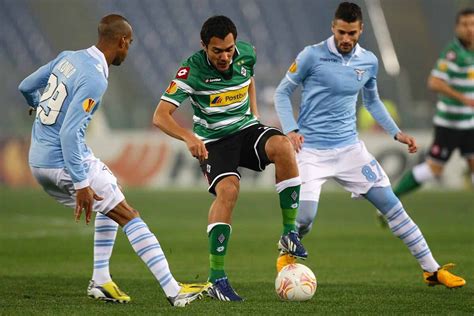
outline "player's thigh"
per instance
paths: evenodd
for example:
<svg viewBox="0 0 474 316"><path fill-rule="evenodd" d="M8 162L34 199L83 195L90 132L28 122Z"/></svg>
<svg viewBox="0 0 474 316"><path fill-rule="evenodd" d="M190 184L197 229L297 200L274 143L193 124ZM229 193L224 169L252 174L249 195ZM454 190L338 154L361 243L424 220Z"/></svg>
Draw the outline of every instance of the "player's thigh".
<svg viewBox="0 0 474 316"><path fill-rule="evenodd" d="M274 127L271 127L260 124L256 124L245 129L242 134L242 144L239 165L246 168L256 171L263 171L272 161L268 157L265 148L267 141L272 137L277 135L284 136L284 134L278 129Z"/></svg>
<svg viewBox="0 0 474 316"><path fill-rule="evenodd" d="M334 176L335 158L334 160L333 150L320 150L304 148L297 154L297 161L300 175L302 182L300 192L300 201L319 201L322 187L327 180Z"/></svg>
<svg viewBox="0 0 474 316"><path fill-rule="evenodd" d="M42 187L45 192L52 197L57 201L62 204L68 207L73 208L75 207L75 192L74 188L73 183L69 175L64 168L41 168L31 167L32 174L37 181Z"/></svg>
<svg viewBox="0 0 474 316"><path fill-rule="evenodd" d="M434 135L434 139L432 144L428 155L428 159L439 165L444 165L449 159L452 153L460 145L461 137L458 130L437 126L435 126Z"/></svg>
<svg viewBox="0 0 474 316"><path fill-rule="evenodd" d="M359 143L340 149L338 155L338 159L335 180L347 190L352 193L353 197L357 197L368 192L373 187L386 187L391 185L388 177L383 169L373 155L369 153L362 141L359 142Z"/></svg>
<svg viewBox="0 0 474 316"><path fill-rule="evenodd" d="M100 201L94 201L94 205L93 210L105 214L114 208L120 203L125 200L125 198L118 184L117 179L107 166L99 159L95 158L91 158L85 161L88 165L88 176L91 188L95 191L95 193L104 199Z"/></svg>
<svg viewBox="0 0 474 316"><path fill-rule="evenodd" d="M213 143L207 144L206 147L208 151L208 159L202 161L200 164L201 169L205 176L209 184L208 191L212 194L216 194L215 190L217 183L226 177L231 176L235 176L239 179L242 177L238 171L238 165L240 152L241 142L239 135L235 135Z"/></svg>
<svg viewBox="0 0 474 316"><path fill-rule="evenodd" d="M471 171L474 171L474 129L470 129L468 130L462 131L462 134L460 146L461 155L466 159L468 160L469 166Z"/></svg>

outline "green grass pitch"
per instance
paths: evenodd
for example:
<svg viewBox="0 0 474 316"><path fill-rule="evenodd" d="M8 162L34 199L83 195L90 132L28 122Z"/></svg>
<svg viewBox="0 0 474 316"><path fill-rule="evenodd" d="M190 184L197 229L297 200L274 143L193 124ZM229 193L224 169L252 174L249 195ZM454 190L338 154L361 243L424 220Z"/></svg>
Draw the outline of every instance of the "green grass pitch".
<svg viewBox="0 0 474 316"><path fill-rule="evenodd" d="M239 314L263 314L286 315L309 314L444 314L474 314L474 203L473 192L422 192L411 195L404 200L405 207L421 229L439 263L455 262L455 272L467 278L467 286L452 291L442 287L429 287L423 284L419 266L400 240L392 236L391 232L380 228L375 221L374 209L367 201L352 201L347 193L323 193L318 216L312 232L304 241L310 257L304 263L314 271L318 280L318 289L313 300L299 303L279 301L274 292L276 245L280 233L281 219L277 195L273 192L242 192L233 216L233 230L226 259L226 269L231 282L239 294L247 299L241 303L229 303L214 301L208 298L194 303L183 309L171 308L158 285L144 264L134 253L123 233L119 232L111 263L111 271L115 281L133 298L129 305L106 304L87 299L86 288L92 272L92 254L93 226L74 222L72 211L60 205L39 190L15 190L0 187L0 315L89 315L98 314L125 315L182 313L196 315ZM205 281L207 277L208 257L206 232L207 213L211 198L206 192L152 191L126 191L127 199L141 214L161 243L175 277L180 281Z"/></svg>

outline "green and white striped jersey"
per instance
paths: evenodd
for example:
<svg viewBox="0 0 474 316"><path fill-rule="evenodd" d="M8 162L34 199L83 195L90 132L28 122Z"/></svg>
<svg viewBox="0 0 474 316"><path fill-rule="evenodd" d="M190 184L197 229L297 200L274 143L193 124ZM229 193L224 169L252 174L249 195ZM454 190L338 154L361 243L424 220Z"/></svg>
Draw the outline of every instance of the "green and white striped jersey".
<svg viewBox="0 0 474 316"><path fill-rule="evenodd" d="M432 70L431 75L445 81L454 89L462 93L470 98L474 98L474 51L469 51L462 45L458 39L455 39L444 49L437 62L436 67ZM435 125L449 128L460 129L474 129L474 108L464 104L455 99L450 98L440 93L437 105L437 111L433 121Z"/></svg>
<svg viewBox="0 0 474 316"><path fill-rule="evenodd" d="M214 141L250 126L259 123L250 110L250 101L248 91L254 71L256 56L253 46L248 43L240 41L236 43L235 53L228 73L221 73L211 65L204 50L198 51L182 63L176 75L161 98L179 107L182 102L189 97L194 111L193 119L194 125L193 130L196 136L206 143Z"/></svg>

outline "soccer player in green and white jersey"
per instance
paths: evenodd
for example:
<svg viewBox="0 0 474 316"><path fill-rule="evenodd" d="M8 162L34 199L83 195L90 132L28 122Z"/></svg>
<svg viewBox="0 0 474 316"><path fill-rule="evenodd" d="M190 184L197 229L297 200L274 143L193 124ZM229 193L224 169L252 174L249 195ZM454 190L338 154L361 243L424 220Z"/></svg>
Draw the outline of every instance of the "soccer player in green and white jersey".
<svg viewBox="0 0 474 316"><path fill-rule="evenodd" d="M432 71L427 84L431 90L439 93L439 99L437 103L437 110L434 118L435 132L435 137L426 161L416 166L405 174L394 191L399 197L419 187L425 182L441 176L444 166L455 149L459 148L462 156L466 158L471 172L471 181L474 186L474 7L460 11L457 16L455 31L456 37L442 52L436 66Z"/></svg>
<svg viewBox="0 0 474 316"><path fill-rule="evenodd" d="M209 184L209 192L215 195L215 199L210 208L207 231L209 239L210 263L209 281L213 284L209 290L209 296L224 301L241 301L242 299L231 287L224 269L224 260L231 231L231 215L238 197L241 176L237 169L243 167L262 172L268 164L275 163L276 189L279 195L283 219L283 232L279 242L280 250L298 258L307 258L307 253L299 239L295 222L299 201L300 179L293 149L289 140L278 129L259 124L254 75L256 56L253 46L248 43L240 41L236 42L237 31L233 22L225 16L213 16L204 23L201 30L201 41L202 49L184 61L159 102L153 118L153 123L169 135L185 142L192 155L198 159ZM180 126L173 117L173 113L189 96L194 112L194 127L192 132Z"/></svg>

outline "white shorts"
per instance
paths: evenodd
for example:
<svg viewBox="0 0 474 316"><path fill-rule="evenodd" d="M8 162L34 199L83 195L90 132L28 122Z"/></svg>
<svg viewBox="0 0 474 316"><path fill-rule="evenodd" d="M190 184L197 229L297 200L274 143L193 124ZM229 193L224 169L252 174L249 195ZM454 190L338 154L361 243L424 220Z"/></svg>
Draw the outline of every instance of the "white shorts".
<svg viewBox="0 0 474 316"><path fill-rule="evenodd" d="M93 211L105 214L116 206L125 199L117 183L117 179L104 163L94 156L91 156L83 161L89 165L87 174L91 187L97 195L103 197L103 201L94 201ZM68 207L75 208L76 202L76 192L74 188L73 182L66 168L41 168L31 167L32 174L47 193L54 198L60 203Z"/></svg>
<svg viewBox="0 0 474 316"><path fill-rule="evenodd" d="M385 172L377 161L367 150L363 142L361 140L356 144L340 148L323 150L304 148L298 153L297 158L300 176L302 180L300 200L319 201L322 185L329 179L333 179L348 191L352 193L352 197L356 198L363 194L367 193L372 187L383 187L390 186L390 182Z"/></svg>

